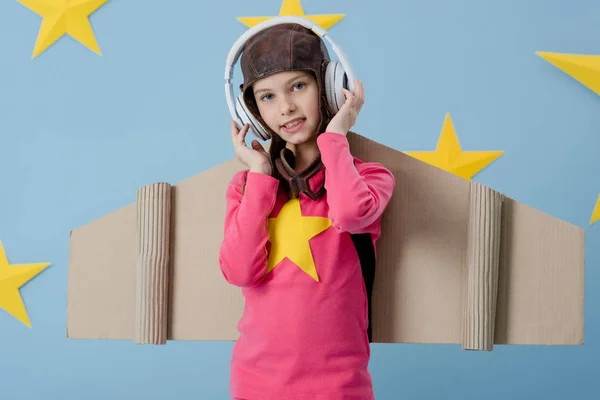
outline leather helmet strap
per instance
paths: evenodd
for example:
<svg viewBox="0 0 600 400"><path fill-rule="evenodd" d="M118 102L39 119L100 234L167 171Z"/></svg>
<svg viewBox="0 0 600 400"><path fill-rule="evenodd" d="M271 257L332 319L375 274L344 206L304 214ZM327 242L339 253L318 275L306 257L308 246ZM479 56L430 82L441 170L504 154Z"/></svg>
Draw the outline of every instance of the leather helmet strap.
<svg viewBox="0 0 600 400"><path fill-rule="evenodd" d="M323 183L315 193L310 186L310 179L316 175L324 166L319 155L309 166L299 173L295 171L293 167L289 163L286 156L286 152L291 152L288 148L283 148L275 161L276 168L286 184L286 188L288 195L292 198L299 197L299 193L304 193L312 199L316 200L326 191Z"/></svg>

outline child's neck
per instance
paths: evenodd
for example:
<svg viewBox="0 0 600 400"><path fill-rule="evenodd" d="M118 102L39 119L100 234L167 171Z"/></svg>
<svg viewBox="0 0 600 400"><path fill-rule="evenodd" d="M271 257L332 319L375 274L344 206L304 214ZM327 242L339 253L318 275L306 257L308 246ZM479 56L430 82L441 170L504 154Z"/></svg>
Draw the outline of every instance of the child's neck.
<svg viewBox="0 0 600 400"><path fill-rule="evenodd" d="M298 172L306 168L316 159L319 154L319 149L316 140L311 140L311 141L299 144L293 144L287 143L286 147L291 150L295 154L295 159L294 170Z"/></svg>

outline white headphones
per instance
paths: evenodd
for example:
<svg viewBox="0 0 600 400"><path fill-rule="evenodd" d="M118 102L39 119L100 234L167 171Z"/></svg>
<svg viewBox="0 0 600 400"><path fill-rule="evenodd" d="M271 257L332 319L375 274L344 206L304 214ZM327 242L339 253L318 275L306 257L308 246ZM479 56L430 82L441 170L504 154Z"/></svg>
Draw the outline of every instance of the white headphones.
<svg viewBox="0 0 600 400"><path fill-rule="evenodd" d="M344 53L330 37L327 32L311 20L303 17L293 16L278 16L267 20L252 27L239 37L232 47L227 58L225 70L225 94L229 110L239 129L241 129L248 122L251 133L265 141L271 138L269 131L256 120L245 104L242 93L234 99L232 80L233 67L238 60L243 50L244 45L249 38L261 31L278 24L295 23L311 30L322 39L327 39L339 61L331 60L327 66L324 79L325 94L329 106L333 112L337 113L346 100L341 88L347 89L354 93L354 83L355 77L352 67Z"/></svg>

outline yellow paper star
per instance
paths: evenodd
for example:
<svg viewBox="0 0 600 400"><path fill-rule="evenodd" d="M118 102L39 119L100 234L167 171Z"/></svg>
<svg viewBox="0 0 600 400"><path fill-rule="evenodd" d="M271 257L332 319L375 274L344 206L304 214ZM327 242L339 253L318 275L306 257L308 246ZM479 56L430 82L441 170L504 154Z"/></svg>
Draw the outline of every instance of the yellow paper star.
<svg viewBox="0 0 600 400"><path fill-rule="evenodd" d="M565 54L546 52L537 52L535 53L547 61L567 74L600 96L600 55Z"/></svg>
<svg viewBox="0 0 600 400"><path fill-rule="evenodd" d="M600 220L600 195L599 195L590 221L590 225Z"/></svg>
<svg viewBox="0 0 600 400"><path fill-rule="evenodd" d="M313 21L325 30L328 30L338 22L345 17L345 14L332 14L310 15L306 15L301 4L300 0L283 0L280 10L279 16L302 16ZM266 20L273 18L273 16L265 16L261 17L238 17L237 19L248 27L250 28Z"/></svg>
<svg viewBox="0 0 600 400"><path fill-rule="evenodd" d="M49 47L64 35L67 34L91 50L101 56L101 53L90 23L88 17L109 0L16 0L20 3L41 16L43 20L39 30L32 57L35 58Z"/></svg>
<svg viewBox="0 0 600 400"><path fill-rule="evenodd" d="M5 252L0 242L0 308L2 308L27 326L31 328L31 324L24 304L19 291L20 287L32 279L51 264L49 263L24 264L20 265L9 265Z"/></svg>
<svg viewBox="0 0 600 400"><path fill-rule="evenodd" d="M271 249L268 260L267 273L274 269L283 259L287 258L294 263L316 281L320 281L319 280L311 250L309 240L318 234L331 226L331 220L324 217L306 216L302 216L299 199L290 199L282 208L276 218L269 218L268 229L271 245Z"/></svg>
<svg viewBox="0 0 600 400"><path fill-rule="evenodd" d="M472 180L470 179L505 152L501 151L463 151L461 147L450 117L450 114L446 114L444 124L438 142L437 147L435 151L425 151L405 152L406 154L439 168L468 180Z"/></svg>

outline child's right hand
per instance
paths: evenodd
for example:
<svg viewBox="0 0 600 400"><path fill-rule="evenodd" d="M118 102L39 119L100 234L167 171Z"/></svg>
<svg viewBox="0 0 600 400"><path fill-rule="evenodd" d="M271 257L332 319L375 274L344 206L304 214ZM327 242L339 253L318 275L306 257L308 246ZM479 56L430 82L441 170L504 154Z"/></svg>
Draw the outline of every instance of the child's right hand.
<svg viewBox="0 0 600 400"><path fill-rule="evenodd" d="M239 131L234 120L231 120L231 131L232 141L237 159L247 166L252 172L256 172L271 175L271 168L270 157L268 153L257 140L252 140L252 147L248 147L245 141L246 135L249 129L249 125L247 124Z"/></svg>

